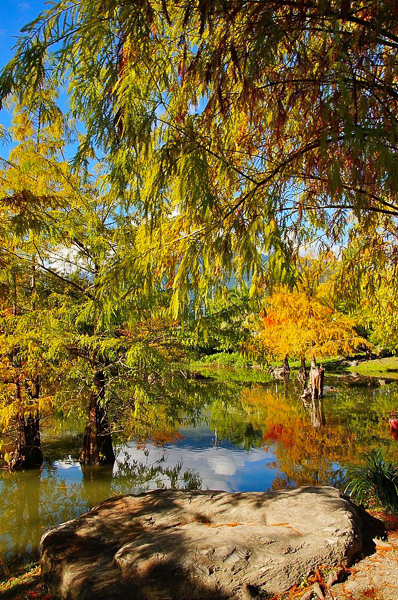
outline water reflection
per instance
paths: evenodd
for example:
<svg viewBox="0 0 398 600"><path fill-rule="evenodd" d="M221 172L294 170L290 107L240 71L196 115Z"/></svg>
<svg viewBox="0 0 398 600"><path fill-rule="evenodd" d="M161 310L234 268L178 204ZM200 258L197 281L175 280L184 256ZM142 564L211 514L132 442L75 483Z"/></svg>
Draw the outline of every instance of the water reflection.
<svg viewBox="0 0 398 600"><path fill-rule="evenodd" d="M113 465L102 465L104 466L95 465L91 466L83 465L81 466L82 472L82 484L83 482L84 495L90 508L94 507L101 502L104 498L108 498L111 494L111 486L113 471Z"/></svg>
<svg viewBox="0 0 398 600"><path fill-rule="evenodd" d="M35 470L26 472L2 473L1 494L2 516L0 520L0 543L3 555L5 554L15 562L18 562L25 557L32 558L36 556L36 551L42 532L39 504L41 480L41 470Z"/></svg>
<svg viewBox="0 0 398 600"><path fill-rule="evenodd" d="M231 491L262 491L308 484L325 484L344 487L346 466L361 460L364 450L391 445L390 460L398 460L398 446L392 443L388 417L397 404L397 386L373 387L352 387L348 382L337 380L323 398L303 404L300 389L296 389L294 382L268 385L245 385L221 383L195 383L188 405L181 402L171 415L166 410L157 418L155 431L148 442L119 442L114 467L81 467L77 460L81 437L72 432L43 440L45 460L42 470L16 473L0 472L0 560L8 569L27 557L35 557L37 545L44 530L83 513L111 495L131 493L162 487L190 489L219 489Z"/></svg>
<svg viewBox="0 0 398 600"><path fill-rule="evenodd" d="M326 421L325 416L323 405L323 398L314 398L312 399L302 399L304 405L309 411L311 415L311 423L314 428L318 428L326 425Z"/></svg>

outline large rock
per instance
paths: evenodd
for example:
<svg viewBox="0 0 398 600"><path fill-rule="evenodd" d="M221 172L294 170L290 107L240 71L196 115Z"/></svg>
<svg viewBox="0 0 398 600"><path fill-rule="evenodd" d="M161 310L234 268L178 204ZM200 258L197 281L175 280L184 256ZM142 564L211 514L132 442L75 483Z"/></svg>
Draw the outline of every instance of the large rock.
<svg viewBox="0 0 398 600"><path fill-rule="evenodd" d="M172 490L157 490L137 496L128 495L107 500L83 516L47 531L41 539L41 558L42 574L51 594L62 600L114 599L149 600L215 600L238 599L253 596L261 589L262 597L280 593L310 574L318 564L329 566L349 563L353 555L361 549L361 521L353 505L332 487L306 487L294 490L271 493L229 493L209 491L192 492Z"/></svg>

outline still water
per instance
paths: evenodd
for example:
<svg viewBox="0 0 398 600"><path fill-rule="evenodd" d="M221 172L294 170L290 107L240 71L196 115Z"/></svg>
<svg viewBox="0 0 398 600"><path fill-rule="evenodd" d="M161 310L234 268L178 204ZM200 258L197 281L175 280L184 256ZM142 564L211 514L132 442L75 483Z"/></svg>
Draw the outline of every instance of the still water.
<svg viewBox="0 0 398 600"><path fill-rule="evenodd" d="M365 452L378 446L386 450L391 460L398 461L398 443L392 440L388 428L388 416L391 410L398 408L398 384L382 385L377 381L329 377L324 400L304 404L294 382L265 384L221 383L204 382L196 384L186 409L163 425L157 424L156 432L150 440L116 442L115 447L117 459L113 467L82 468L77 460L81 438L80 432L67 427L48 426L43 435L44 464L41 470L12 473L0 471L0 570L10 570L22 561L36 558L40 537L47 528L82 514L101 501L113 495L135 493L157 488L212 489L232 491L265 491L311 484L345 487L347 466L360 463Z"/></svg>

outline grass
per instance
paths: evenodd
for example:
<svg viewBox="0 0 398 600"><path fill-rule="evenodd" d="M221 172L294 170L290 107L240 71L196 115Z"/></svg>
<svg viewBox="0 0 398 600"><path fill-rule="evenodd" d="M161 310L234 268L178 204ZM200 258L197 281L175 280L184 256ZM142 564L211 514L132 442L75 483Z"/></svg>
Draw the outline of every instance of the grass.
<svg viewBox="0 0 398 600"><path fill-rule="evenodd" d="M321 359L317 359L318 364L322 363L328 372L347 373L354 372L364 376L398 380L398 356L370 360L366 360L366 354L358 355L359 361L357 366L351 366L344 364L346 359L339 357ZM192 363L189 367L201 369L203 366L216 368L228 367L250 371L250 361L236 353L229 354L225 353L220 353L200 358L201 359ZM300 367L300 361L289 360L289 364L292 370L298 370ZM281 361L272 363L273 367L281 366ZM310 369L310 361L307 360L307 368ZM265 367L263 372L268 373Z"/></svg>
<svg viewBox="0 0 398 600"><path fill-rule="evenodd" d="M245 357L238 352L231 353L223 352L203 356L199 359L197 364L201 365L205 364L210 365L226 367L245 368L251 367L253 361Z"/></svg>
<svg viewBox="0 0 398 600"><path fill-rule="evenodd" d="M272 377L266 370L250 368L238 368L213 365L206 365L198 363L194 364L191 363L188 368L192 371L198 372L206 376L212 377L216 381L220 382L224 381L229 382L244 383L248 384L253 383L265 384L273 381Z"/></svg>
<svg viewBox="0 0 398 600"><path fill-rule="evenodd" d="M347 474L349 481L345 491L350 493L356 502L369 506L381 506L394 512L398 511L398 465L388 461L380 449L375 449L365 455L365 464L360 466L352 467L348 469Z"/></svg>
<svg viewBox="0 0 398 600"><path fill-rule="evenodd" d="M365 376L398 380L398 357L387 357L389 358L375 359L375 360L359 362L358 366L354 367L348 367L348 371L355 372L361 375Z"/></svg>

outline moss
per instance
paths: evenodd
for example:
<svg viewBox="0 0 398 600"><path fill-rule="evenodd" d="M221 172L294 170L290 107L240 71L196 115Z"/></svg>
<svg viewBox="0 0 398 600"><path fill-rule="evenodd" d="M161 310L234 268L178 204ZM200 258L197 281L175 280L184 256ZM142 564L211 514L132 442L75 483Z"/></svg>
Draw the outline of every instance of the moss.
<svg viewBox="0 0 398 600"><path fill-rule="evenodd" d="M13 574L3 574L0 584L0 597L4 600L31 600L35 599L42 600L52 600L51 596L47 594L41 580L40 566L36 563L26 565Z"/></svg>

